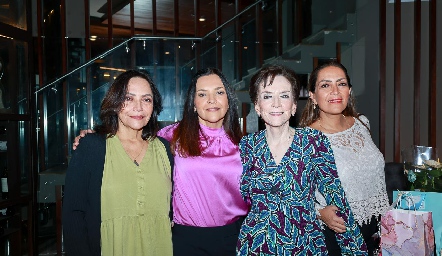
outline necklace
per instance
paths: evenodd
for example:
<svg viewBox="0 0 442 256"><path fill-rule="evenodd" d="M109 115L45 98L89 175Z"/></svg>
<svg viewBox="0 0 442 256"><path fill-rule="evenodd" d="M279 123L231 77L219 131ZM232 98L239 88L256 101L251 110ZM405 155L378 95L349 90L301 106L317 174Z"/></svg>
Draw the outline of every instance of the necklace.
<svg viewBox="0 0 442 256"><path fill-rule="evenodd" d="M343 131L339 129L327 128L323 126L322 126L321 122L321 118L319 118L318 121L319 126L323 128L325 130L327 130L333 132L340 132ZM349 126L347 119L346 121L346 117L343 113L342 115L346 126L344 130L348 127L350 127L350 124Z"/></svg>
<svg viewBox="0 0 442 256"><path fill-rule="evenodd" d="M145 144L143 140L144 145L143 143L143 145L140 150L136 157L134 159L131 154L129 154L128 150L124 147L123 147L130 158L133 159L133 163L137 166L139 166L139 164L136 159L139 157L145 147L148 143L146 143Z"/></svg>

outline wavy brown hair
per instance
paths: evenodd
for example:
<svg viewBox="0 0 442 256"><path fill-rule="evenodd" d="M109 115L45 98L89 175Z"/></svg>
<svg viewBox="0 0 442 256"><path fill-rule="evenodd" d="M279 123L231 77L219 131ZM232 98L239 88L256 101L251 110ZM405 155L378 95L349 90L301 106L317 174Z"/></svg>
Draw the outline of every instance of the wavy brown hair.
<svg viewBox="0 0 442 256"><path fill-rule="evenodd" d="M259 88L262 82L264 87L272 85L273 82L276 76L282 76L287 79L291 86L291 90L296 104L298 102L300 91L298 80L295 72L290 69L280 65L273 65L271 66L265 67L258 71L251 79L249 90L249 94L251 99L254 104L256 104L258 99Z"/></svg>
<svg viewBox="0 0 442 256"><path fill-rule="evenodd" d="M194 102L196 91L196 85L199 78L204 76L213 75L217 75L221 80L225 88L228 100L229 107L223 121L223 127L232 142L237 145L241 139L242 135L239 123L239 117L237 107L237 102L236 95L233 88L219 69L213 68L200 69L193 77L190 86L187 92L186 100L184 106L182 119L177 126L170 141L172 152L178 151L179 154L184 157L195 156L200 156L202 150L199 137L200 133L200 127L198 113L194 111L195 106Z"/></svg>
<svg viewBox="0 0 442 256"><path fill-rule="evenodd" d="M94 128L96 132L102 134L108 134L108 138L115 135L119 128L119 123L118 114L123 107L128 89L128 84L131 78L138 77L146 80L150 85L153 95L153 111L150 120L142 129L142 139L145 140L155 138L159 128L158 117L162 109L162 98L154 82L148 74L135 70L128 70L118 76L110 87L101 103L100 112L100 118L102 123Z"/></svg>
<svg viewBox="0 0 442 256"><path fill-rule="evenodd" d="M336 67L340 69L344 72L346 78L350 89L352 86L351 81L346 68L340 63L336 61L330 61L332 62L327 62L316 67L312 72L310 76L308 84L308 88L309 92L315 93L317 80L318 78L319 72L325 68L330 67ZM302 113L300 121L298 127L305 127L310 125L319 119L319 115L320 111L318 107L314 108L313 102L311 98L308 98L306 105ZM346 108L343 110L342 115L356 117L360 116L356 110L355 104L355 100L352 92L350 92L350 96Z"/></svg>

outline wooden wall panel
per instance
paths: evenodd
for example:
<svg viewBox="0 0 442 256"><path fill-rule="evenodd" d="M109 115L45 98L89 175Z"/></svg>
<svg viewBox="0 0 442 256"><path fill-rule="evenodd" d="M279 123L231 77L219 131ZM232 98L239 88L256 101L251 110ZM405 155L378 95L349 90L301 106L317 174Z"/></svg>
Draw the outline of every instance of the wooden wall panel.
<svg viewBox="0 0 442 256"><path fill-rule="evenodd" d="M411 145L418 145L442 148L442 145L438 145L437 122L441 122L442 114L438 113L437 88L437 24L436 20L438 15L436 6L437 0L405 2L397 1L390 3L386 0L380 0L380 7L380 91L380 149L388 161L402 162L401 150ZM388 104L386 96L388 91L393 92L393 105ZM386 24L387 17L392 17L393 24ZM388 58L393 60L390 66L386 65ZM392 145L392 151L386 149L386 145ZM386 115L393 112L393 120ZM384 136L391 131L393 136ZM387 29L394 32L387 35ZM394 49L388 53L387 49ZM410 35L412 40L408 41ZM412 21L409 17L413 17Z"/></svg>

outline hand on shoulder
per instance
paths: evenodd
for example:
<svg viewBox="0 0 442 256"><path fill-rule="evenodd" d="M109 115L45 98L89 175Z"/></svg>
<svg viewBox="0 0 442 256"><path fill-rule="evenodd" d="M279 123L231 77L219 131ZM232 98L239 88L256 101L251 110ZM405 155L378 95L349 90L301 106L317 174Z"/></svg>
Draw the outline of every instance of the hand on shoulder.
<svg viewBox="0 0 442 256"><path fill-rule="evenodd" d="M86 129L88 130L80 130L80 134L79 135L75 137L73 144L73 150L76 150L77 146L80 144L80 140L81 138L86 136L86 134L91 133L95 133L95 131L91 129Z"/></svg>

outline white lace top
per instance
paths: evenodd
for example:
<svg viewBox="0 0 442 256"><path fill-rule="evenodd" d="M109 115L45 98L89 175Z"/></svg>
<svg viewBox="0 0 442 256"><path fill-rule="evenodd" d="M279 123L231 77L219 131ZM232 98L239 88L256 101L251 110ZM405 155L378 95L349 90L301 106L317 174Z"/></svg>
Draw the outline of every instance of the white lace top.
<svg viewBox="0 0 442 256"><path fill-rule="evenodd" d="M366 128L356 117L354 125L350 128L344 131L332 134L323 133L329 138L334 153L338 174L355 218L359 225L369 222L372 216L377 216L386 212L389 205L386 188L384 168L385 162L383 156L374 143L368 130L369 122L365 115L358 118L368 126ZM325 198L318 192L316 192L317 199L320 204L325 206Z"/></svg>

